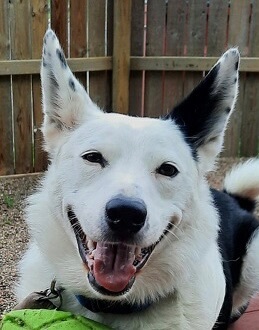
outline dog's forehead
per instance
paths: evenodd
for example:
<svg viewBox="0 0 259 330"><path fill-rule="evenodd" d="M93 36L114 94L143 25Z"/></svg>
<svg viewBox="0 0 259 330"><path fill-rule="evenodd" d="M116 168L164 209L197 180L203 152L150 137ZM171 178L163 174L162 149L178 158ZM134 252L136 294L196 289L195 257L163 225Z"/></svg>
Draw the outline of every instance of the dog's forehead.
<svg viewBox="0 0 259 330"><path fill-rule="evenodd" d="M167 125L169 129L169 126L167 122L157 118L141 117L134 117L126 115L115 113L105 113L102 119L106 122L107 125L111 125L114 127L118 127L120 130L122 127L127 128L136 131L141 131L145 130L147 133L149 130L160 129L166 125Z"/></svg>
<svg viewBox="0 0 259 330"><path fill-rule="evenodd" d="M155 118L141 117L133 117L125 115L113 113L105 113L86 122L77 130L76 137L77 141L81 140L82 142L93 141L103 143L109 142L119 144L128 143L132 144L136 143L139 144L140 142L146 144L163 146L168 147L169 142L178 141L180 144L182 140L182 135L176 124L175 124L170 120L164 120Z"/></svg>

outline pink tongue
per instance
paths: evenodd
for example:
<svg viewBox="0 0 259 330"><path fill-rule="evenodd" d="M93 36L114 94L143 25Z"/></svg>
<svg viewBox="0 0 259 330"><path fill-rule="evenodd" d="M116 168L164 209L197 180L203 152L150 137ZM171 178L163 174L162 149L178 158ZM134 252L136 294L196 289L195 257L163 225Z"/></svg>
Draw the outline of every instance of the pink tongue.
<svg viewBox="0 0 259 330"><path fill-rule="evenodd" d="M98 283L100 285L106 289L113 292L119 292L125 289L130 280L135 273L136 269L133 265L135 258L135 246L127 246L122 244L114 245L106 243L97 243L97 244L94 256L94 264L93 271L95 279Z"/></svg>

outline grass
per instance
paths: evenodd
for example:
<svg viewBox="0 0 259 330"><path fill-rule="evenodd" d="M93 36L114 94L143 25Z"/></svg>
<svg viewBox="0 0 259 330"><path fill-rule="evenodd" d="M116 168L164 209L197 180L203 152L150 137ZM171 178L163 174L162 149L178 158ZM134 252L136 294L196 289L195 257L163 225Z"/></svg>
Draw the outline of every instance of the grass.
<svg viewBox="0 0 259 330"><path fill-rule="evenodd" d="M14 207L14 198L12 196L4 194L3 199L4 203L7 207L8 208L10 209Z"/></svg>

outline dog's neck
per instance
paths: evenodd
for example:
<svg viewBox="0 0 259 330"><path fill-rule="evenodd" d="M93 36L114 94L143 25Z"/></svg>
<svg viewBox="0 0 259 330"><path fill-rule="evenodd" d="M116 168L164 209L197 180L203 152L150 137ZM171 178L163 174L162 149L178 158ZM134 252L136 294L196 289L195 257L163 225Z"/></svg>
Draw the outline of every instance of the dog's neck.
<svg viewBox="0 0 259 330"><path fill-rule="evenodd" d="M89 310L95 313L101 313L122 314L129 314L137 312L140 312L145 310L153 304L154 302L148 299L145 303L139 304L136 303L132 304L125 302L113 301L97 299L89 298L82 295L76 295L76 297L80 304Z"/></svg>

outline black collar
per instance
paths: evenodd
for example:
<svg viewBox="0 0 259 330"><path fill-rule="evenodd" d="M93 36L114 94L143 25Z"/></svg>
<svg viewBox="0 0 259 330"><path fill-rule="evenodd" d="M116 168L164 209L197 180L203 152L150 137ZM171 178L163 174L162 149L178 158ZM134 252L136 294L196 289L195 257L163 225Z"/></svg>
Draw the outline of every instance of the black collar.
<svg viewBox="0 0 259 330"><path fill-rule="evenodd" d="M135 303L131 304L127 302L111 301L98 299L88 298L82 295L76 295L76 297L80 304L89 310L95 313L100 313L123 314L127 314L144 311L145 310L152 305L153 301L149 300L144 303L140 304Z"/></svg>

